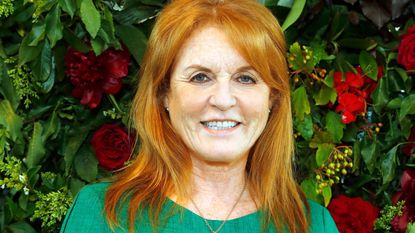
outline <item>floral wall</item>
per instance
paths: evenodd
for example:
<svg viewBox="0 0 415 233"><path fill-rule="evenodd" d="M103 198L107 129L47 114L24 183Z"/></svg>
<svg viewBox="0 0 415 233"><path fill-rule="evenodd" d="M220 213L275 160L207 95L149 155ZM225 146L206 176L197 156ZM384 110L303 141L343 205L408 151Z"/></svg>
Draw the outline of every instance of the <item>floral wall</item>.
<svg viewBox="0 0 415 233"><path fill-rule="evenodd" d="M78 191L86 184L112 175L134 158L134 130L130 126L129 109L132 97L137 86L139 67L153 23L166 1L158 0L1 0L0 8L0 232L58 232L66 212ZM308 198L317 201L329 209L341 232L415 232L415 90L415 2L408 0L395 1L389 0L261 0L275 14L285 31L288 48L287 53L292 89L292 102L296 143L295 168L298 182Z"/></svg>

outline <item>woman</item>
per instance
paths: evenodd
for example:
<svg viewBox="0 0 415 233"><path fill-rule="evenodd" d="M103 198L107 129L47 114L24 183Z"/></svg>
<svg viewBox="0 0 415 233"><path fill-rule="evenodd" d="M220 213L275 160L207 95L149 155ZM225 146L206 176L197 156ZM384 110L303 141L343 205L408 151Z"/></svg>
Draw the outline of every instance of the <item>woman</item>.
<svg viewBox="0 0 415 233"><path fill-rule="evenodd" d="M147 50L142 63L139 87L132 106L132 114L141 144L136 160L121 173L115 176L112 182L89 185L80 192L66 219L61 232L200 232L212 233L243 232L338 232L327 210L316 203L307 201L293 178L292 170L293 140L289 85L285 55L284 35L272 14L263 6L252 0L176 0L167 6L159 16L150 37Z"/></svg>

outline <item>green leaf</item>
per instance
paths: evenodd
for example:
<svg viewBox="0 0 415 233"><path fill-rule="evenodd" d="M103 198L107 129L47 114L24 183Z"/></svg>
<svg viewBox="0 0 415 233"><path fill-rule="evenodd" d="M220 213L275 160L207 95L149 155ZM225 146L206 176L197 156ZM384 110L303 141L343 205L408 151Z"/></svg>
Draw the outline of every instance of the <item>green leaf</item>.
<svg viewBox="0 0 415 233"><path fill-rule="evenodd" d="M0 125L6 126L5 127L10 134L11 138L14 142L16 142L18 138L22 138L22 134L21 129L23 124L23 120L20 116L16 115L9 101L7 100L0 100Z"/></svg>
<svg viewBox="0 0 415 233"><path fill-rule="evenodd" d="M90 48L80 39L71 31L67 29L64 29L63 33L65 41L73 48L83 53L89 52L90 50Z"/></svg>
<svg viewBox="0 0 415 233"><path fill-rule="evenodd" d="M365 51L361 51L359 57L359 63L365 75L366 75L375 81L377 81L378 69L375 58Z"/></svg>
<svg viewBox="0 0 415 233"><path fill-rule="evenodd" d="M36 46L29 46L30 40L30 36L28 35L26 35L22 41L22 42L19 49L19 60L18 64L19 66L31 61L38 57L43 47L43 44L39 44Z"/></svg>
<svg viewBox="0 0 415 233"><path fill-rule="evenodd" d="M334 146L333 144L325 143L321 143L323 144L319 144L318 147L316 154L316 163L318 167L319 167L324 164L324 162L328 159L334 148Z"/></svg>
<svg viewBox="0 0 415 233"><path fill-rule="evenodd" d="M386 107L390 109L397 109L401 107L402 99L399 97L397 97L388 102Z"/></svg>
<svg viewBox="0 0 415 233"><path fill-rule="evenodd" d="M37 23L33 25L31 30L28 36L29 44L27 45L32 46L37 46L40 41L44 39L45 35L45 31L46 27L44 23Z"/></svg>
<svg viewBox="0 0 415 233"><path fill-rule="evenodd" d="M377 46L377 42L375 40L369 39L350 38L346 38L337 41L340 46L350 48L364 50L370 50L376 47Z"/></svg>
<svg viewBox="0 0 415 233"><path fill-rule="evenodd" d="M47 140L50 136L55 135L51 138L57 137L56 136L59 132L60 126L60 121L55 110L53 112L46 123L44 124L43 129L44 129L42 134L44 139Z"/></svg>
<svg viewBox="0 0 415 233"><path fill-rule="evenodd" d="M74 166L76 171L80 178L81 178L86 181L90 182L96 179L97 173L98 175L98 162L94 154L91 149L88 144L88 146L83 146L79 151L75 158L74 162Z"/></svg>
<svg viewBox="0 0 415 233"><path fill-rule="evenodd" d="M402 100L401 107L399 113L399 120L402 120L406 115L411 114L415 114L415 94L412 94L406 97Z"/></svg>
<svg viewBox="0 0 415 233"><path fill-rule="evenodd" d="M373 141L369 141L367 140L369 139L365 138L362 143L361 146L361 154L364 161L370 173L373 173L375 166L376 165L375 162L379 153L379 150L377 141L374 139Z"/></svg>
<svg viewBox="0 0 415 233"><path fill-rule="evenodd" d="M386 156L382 161L381 166L381 170L383 182L384 185L387 184L393 180L395 172L396 164L396 152L399 145L397 145L387 152Z"/></svg>
<svg viewBox="0 0 415 233"><path fill-rule="evenodd" d="M1 58L0 59L0 84L1 82L0 89L0 93L3 97L9 101L11 105L13 110L17 110L19 103L19 98L16 92L16 90L12 83L11 77L7 74L7 70L6 66Z"/></svg>
<svg viewBox="0 0 415 233"><path fill-rule="evenodd" d="M70 190L73 196L76 196L77 194L84 185L85 187L85 182L84 182L80 180L75 178L71 178L70 185Z"/></svg>
<svg viewBox="0 0 415 233"><path fill-rule="evenodd" d="M45 40L41 53L39 58L34 61L32 65L34 75L37 80L42 82L46 81L49 77L51 72L52 62L52 51L48 40Z"/></svg>
<svg viewBox="0 0 415 233"><path fill-rule="evenodd" d="M343 137L343 131L345 127L341 120L341 116L338 114L334 112L330 111L328 111L325 118L326 124L326 126L325 126L328 132L332 135L335 142L340 142Z"/></svg>
<svg viewBox="0 0 415 233"><path fill-rule="evenodd" d="M105 43L102 39L97 37L97 38L92 39L91 42L92 47L94 52L97 56L101 54L106 48L105 47L106 44Z"/></svg>
<svg viewBox="0 0 415 233"><path fill-rule="evenodd" d="M147 39L145 35L140 30L133 26L127 25L117 25L116 28L116 33L127 47L130 52L133 56L137 63L140 64L147 44Z"/></svg>
<svg viewBox="0 0 415 233"><path fill-rule="evenodd" d="M48 78L45 82L41 83L40 82L41 91L44 93L49 93L52 89L54 85L56 76L55 63L53 58L52 56L52 60L51 65L52 65L51 69L51 72Z"/></svg>
<svg viewBox="0 0 415 233"><path fill-rule="evenodd" d="M65 134L65 137L63 141L63 148L62 153L64 157L65 165L65 175L68 175L73 162L74 158L83 142L84 142L86 137L87 137L87 133L80 130L73 135L68 138L67 134Z"/></svg>
<svg viewBox="0 0 415 233"><path fill-rule="evenodd" d="M35 229L29 224L25 222L21 221L19 222L13 223L7 226L6 228L8 231L6 232L17 233L37 233Z"/></svg>
<svg viewBox="0 0 415 233"><path fill-rule="evenodd" d="M28 198L29 196L24 194L23 191L21 194L20 192L19 201L18 199L19 207L26 211L27 210L28 200L29 202Z"/></svg>
<svg viewBox="0 0 415 233"><path fill-rule="evenodd" d="M403 81L406 81L408 79L408 75L406 71L403 69L399 67L394 67L394 70L399 74Z"/></svg>
<svg viewBox="0 0 415 233"><path fill-rule="evenodd" d="M62 10L69 14L71 17L72 19L74 15L76 10L76 2L73 0L59 0L59 4Z"/></svg>
<svg viewBox="0 0 415 233"><path fill-rule="evenodd" d="M317 194L317 185L315 179L308 178L304 180L303 180L300 185L302 190L308 199L315 201L319 203L322 203L323 200L321 199L320 195Z"/></svg>
<svg viewBox="0 0 415 233"><path fill-rule="evenodd" d="M62 30L63 32L63 26L60 20L60 11L59 7L55 6L52 11L47 14L46 19L46 25L47 37L49 38L51 45L52 49L55 46L56 42L62 39L63 35Z"/></svg>
<svg viewBox="0 0 415 233"><path fill-rule="evenodd" d="M316 103L316 105L325 105L329 103L330 102L334 104L337 98L337 93L335 89L327 86L323 84L317 94L313 96Z"/></svg>
<svg viewBox="0 0 415 233"><path fill-rule="evenodd" d="M324 205L327 207L330 202L330 201L332 197L332 191L330 186L327 186L322 189L322 194L324 201Z"/></svg>
<svg viewBox="0 0 415 233"><path fill-rule="evenodd" d="M282 30L284 31L296 21L300 17L305 5L306 1L307 0L296 0L293 5L287 17L282 25Z"/></svg>
<svg viewBox="0 0 415 233"><path fill-rule="evenodd" d="M41 124L42 123L36 122L34 124L33 132L29 143L28 154L27 152L26 163L29 169L37 165L41 162L44 157L46 153L44 145L44 141L42 137L43 128Z"/></svg>
<svg viewBox="0 0 415 233"><path fill-rule="evenodd" d="M374 106L374 109L376 113L381 114L383 109L389 101L388 91L387 80L383 78L381 78L378 83L378 85L376 89L372 94L372 98Z"/></svg>
<svg viewBox="0 0 415 233"><path fill-rule="evenodd" d="M415 222L413 223L408 223L406 233L415 233Z"/></svg>
<svg viewBox="0 0 415 233"><path fill-rule="evenodd" d="M314 132L313 131L313 124L312 119L310 115L306 115L303 121L299 121L298 118L295 118L296 123L295 121L296 128L304 139L309 140L311 140L312 137Z"/></svg>
<svg viewBox="0 0 415 233"><path fill-rule="evenodd" d="M93 0L83 0L81 3L80 7L80 11L81 19L84 24L86 28L86 29L93 39L94 38L95 38L101 26L101 16L99 12L95 7L95 6L92 1Z"/></svg>
<svg viewBox="0 0 415 233"><path fill-rule="evenodd" d="M296 117L300 118L299 119L299 120L303 120L304 118L304 114L310 114L310 105L304 85L302 85L294 91L292 95L293 107Z"/></svg>

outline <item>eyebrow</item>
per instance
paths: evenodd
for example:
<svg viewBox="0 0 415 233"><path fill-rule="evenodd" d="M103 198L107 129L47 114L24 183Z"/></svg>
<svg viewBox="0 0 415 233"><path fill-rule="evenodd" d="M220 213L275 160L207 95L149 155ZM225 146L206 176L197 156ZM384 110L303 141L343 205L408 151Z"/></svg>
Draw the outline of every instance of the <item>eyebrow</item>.
<svg viewBox="0 0 415 233"><path fill-rule="evenodd" d="M189 66L183 71L187 71L191 69L195 69L200 70L206 72L212 73L212 70L208 68L201 65L195 64L193 64ZM255 71L255 70L252 66L248 65L247 66L243 66L238 68L235 73L243 72L244 71L251 70Z"/></svg>

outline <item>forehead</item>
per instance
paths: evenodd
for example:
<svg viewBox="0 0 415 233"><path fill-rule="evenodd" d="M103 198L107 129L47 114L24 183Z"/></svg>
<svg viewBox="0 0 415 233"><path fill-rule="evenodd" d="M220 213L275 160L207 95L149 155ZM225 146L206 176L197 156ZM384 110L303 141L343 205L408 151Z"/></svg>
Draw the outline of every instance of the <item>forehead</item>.
<svg viewBox="0 0 415 233"><path fill-rule="evenodd" d="M184 68L190 65L194 65L211 66L207 68L218 69L231 69L249 65L247 61L243 58L230 42L226 34L219 28L215 26L206 26L193 32L188 40L184 44L179 53L177 58L176 69Z"/></svg>

